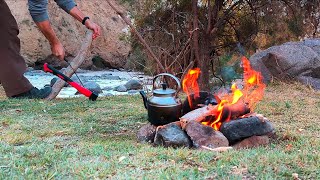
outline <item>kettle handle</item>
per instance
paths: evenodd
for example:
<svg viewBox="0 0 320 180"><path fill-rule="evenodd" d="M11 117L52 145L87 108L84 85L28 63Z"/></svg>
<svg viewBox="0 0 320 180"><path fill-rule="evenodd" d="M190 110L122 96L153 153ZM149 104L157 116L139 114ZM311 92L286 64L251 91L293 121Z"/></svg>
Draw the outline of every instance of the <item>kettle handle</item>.
<svg viewBox="0 0 320 180"><path fill-rule="evenodd" d="M162 73L157 75L156 75L153 80L153 89L155 89L155 87L154 87L156 79L161 76L168 76L175 80L178 86L178 88L176 94L181 90L181 84L179 79L173 75L168 73Z"/></svg>

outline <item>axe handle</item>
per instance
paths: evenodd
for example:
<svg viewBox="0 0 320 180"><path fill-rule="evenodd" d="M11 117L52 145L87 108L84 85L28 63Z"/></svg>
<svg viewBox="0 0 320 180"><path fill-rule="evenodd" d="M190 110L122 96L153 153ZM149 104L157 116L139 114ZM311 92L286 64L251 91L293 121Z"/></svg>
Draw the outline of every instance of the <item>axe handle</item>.
<svg viewBox="0 0 320 180"><path fill-rule="evenodd" d="M71 79L56 69L50 65L46 63L44 65L44 70L45 72L49 72L57 76L66 82L79 91L79 92L87 97L89 97L90 100L96 100L97 96L96 94L87 89L75 82Z"/></svg>

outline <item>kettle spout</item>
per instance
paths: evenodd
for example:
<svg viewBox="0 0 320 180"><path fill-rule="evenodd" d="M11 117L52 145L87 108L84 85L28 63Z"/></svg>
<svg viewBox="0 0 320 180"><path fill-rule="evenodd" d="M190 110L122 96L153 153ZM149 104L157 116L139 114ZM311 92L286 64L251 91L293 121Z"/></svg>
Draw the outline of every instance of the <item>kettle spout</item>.
<svg viewBox="0 0 320 180"><path fill-rule="evenodd" d="M148 108L147 102L148 104L148 102L146 93L143 91L139 91L140 95L142 96L144 105L147 110Z"/></svg>

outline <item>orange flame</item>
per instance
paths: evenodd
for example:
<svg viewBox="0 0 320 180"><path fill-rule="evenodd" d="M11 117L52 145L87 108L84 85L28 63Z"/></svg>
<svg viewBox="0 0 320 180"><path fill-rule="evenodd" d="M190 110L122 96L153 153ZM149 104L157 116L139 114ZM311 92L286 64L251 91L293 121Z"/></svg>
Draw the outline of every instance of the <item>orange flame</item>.
<svg viewBox="0 0 320 180"><path fill-rule="evenodd" d="M201 74L200 68L196 68L188 71L188 72L184 78L182 84L184 93L185 92L188 96L189 107L193 107L191 94L194 94L193 98L195 99L200 97L199 92L200 92L197 80L199 78L200 72Z"/></svg>
<svg viewBox="0 0 320 180"><path fill-rule="evenodd" d="M219 130L223 122L230 121L233 117L233 113L237 114L237 112L246 112L246 107L249 111L249 108L252 112L256 104L256 103L262 99L264 94L264 90L266 86L262 81L263 78L261 74L251 68L250 61L246 57L242 57L242 61L244 73L243 74L244 79L243 82L243 88L241 91L238 87L237 84L233 84L231 88L232 93L222 96L220 103L216 106L214 111L212 111L212 115L213 119L209 121L203 122L202 123L209 126L213 127L215 130ZM191 76L194 78L190 78L190 76L186 76L186 77L183 81L183 90L189 95L190 89L194 89L193 91L199 92L199 88L197 83L192 83L197 81L197 76ZM192 103L189 98L189 103ZM184 83L188 81L190 83Z"/></svg>

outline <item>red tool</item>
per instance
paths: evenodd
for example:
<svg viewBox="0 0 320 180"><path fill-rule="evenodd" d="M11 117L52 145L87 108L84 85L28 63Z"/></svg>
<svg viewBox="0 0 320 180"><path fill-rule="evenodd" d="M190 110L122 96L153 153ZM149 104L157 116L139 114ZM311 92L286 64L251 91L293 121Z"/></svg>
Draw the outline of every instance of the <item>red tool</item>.
<svg viewBox="0 0 320 180"><path fill-rule="evenodd" d="M89 97L90 100L95 101L97 98L98 96L99 95L89 90L75 82L65 75L50 65L46 63L44 65L44 70L45 72L49 72L57 76L66 82L79 91L79 92L87 97Z"/></svg>

